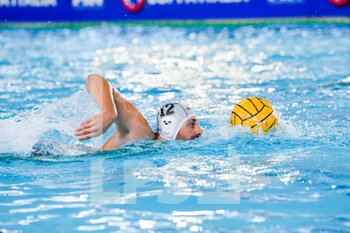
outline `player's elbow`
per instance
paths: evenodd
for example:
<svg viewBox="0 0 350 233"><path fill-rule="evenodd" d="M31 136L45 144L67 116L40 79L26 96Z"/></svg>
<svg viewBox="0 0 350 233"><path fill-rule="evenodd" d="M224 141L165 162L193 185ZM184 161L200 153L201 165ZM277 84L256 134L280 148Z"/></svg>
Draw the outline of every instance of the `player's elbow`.
<svg viewBox="0 0 350 233"><path fill-rule="evenodd" d="M97 74L89 74L87 77L86 83L86 87L89 92L91 91L91 89L95 87L95 88L103 85L108 84L107 80L106 80L101 76Z"/></svg>
<svg viewBox="0 0 350 233"><path fill-rule="evenodd" d="M87 77L86 83L86 87L88 87L92 85L94 83L99 79L101 78L101 76L97 74L89 74Z"/></svg>

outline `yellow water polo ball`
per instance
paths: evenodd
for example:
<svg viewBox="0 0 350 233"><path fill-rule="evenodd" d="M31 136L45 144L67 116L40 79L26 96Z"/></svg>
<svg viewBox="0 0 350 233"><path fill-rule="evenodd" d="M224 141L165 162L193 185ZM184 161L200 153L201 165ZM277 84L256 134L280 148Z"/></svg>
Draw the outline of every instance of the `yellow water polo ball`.
<svg viewBox="0 0 350 233"><path fill-rule="evenodd" d="M232 126L236 126L241 125L245 127L250 127L252 133L258 133L262 131L267 132L275 126L278 122L278 120L274 114L273 106L266 100L262 98L258 97L249 97L251 98L246 98L237 103L234 107L231 114L230 123Z"/></svg>

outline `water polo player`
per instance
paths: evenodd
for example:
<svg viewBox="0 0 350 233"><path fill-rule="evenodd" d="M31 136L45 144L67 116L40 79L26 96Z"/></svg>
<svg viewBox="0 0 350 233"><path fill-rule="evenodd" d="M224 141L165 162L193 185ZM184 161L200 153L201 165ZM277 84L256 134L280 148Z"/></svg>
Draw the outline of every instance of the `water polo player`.
<svg viewBox="0 0 350 233"><path fill-rule="evenodd" d="M111 85L108 81L101 76L96 74L92 74L87 77L86 87L91 97L95 100L102 110L102 112L95 115L82 123L75 131L75 135L80 140L89 139L102 134L106 132L109 127L116 122L116 129L114 133L99 150L108 150L117 148L129 141L136 140L142 138L152 140L192 140L198 137L202 134L202 130L198 124L197 117L192 109L180 103L170 103L163 106L158 110L157 121L157 128L154 134L147 121L139 110L130 102L121 96L118 90Z"/></svg>

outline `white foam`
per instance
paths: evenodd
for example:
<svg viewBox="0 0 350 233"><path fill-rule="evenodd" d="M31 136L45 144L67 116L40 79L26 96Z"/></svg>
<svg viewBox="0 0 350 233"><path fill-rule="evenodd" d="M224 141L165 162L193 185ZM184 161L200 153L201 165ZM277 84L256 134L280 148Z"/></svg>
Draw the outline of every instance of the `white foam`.
<svg viewBox="0 0 350 233"><path fill-rule="evenodd" d="M87 119L95 113L99 112L99 109L96 103L91 99L86 91L79 91L71 96L51 103L47 103L37 107L33 110L22 113L12 118L0 120L0 127L3 131L0 135L0 153L27 153L32 151L32 147L36 144L41 136L46 132L52 130L56 130L62 134L74 138L74 129L79 126L81 122ZM74 144L79 142L75 139Z"/></svg>

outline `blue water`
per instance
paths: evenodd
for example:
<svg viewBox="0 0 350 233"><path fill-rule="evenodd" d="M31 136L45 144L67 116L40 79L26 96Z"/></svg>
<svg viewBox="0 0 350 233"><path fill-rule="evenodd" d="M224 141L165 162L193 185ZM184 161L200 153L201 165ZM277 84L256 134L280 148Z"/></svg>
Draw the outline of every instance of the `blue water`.
<svg viewBox="0 0 350 233"><path fill-rule="evenodd" d="M350 232L350 26L338 24L273 24L224 27L133 27L110 26L43 28L18 27L0 28L0 232L228 232ZM165 142L141 141L130 142L117 150L91 153L90 147L100 147L113 131L113 127L103 136L81 143L73 135L73 131L80 123L99 110L83 87L88 73L98 73L104 76L143 112L151 127L155 129L156 109L166 102L177 100L189 105L197 112L204 134L198 140ZM267 134L254 135L244 128L231 128L228 124L230 113L235 103L249 96L259 96L271 102L280 118L278 128Z"/></svg>

